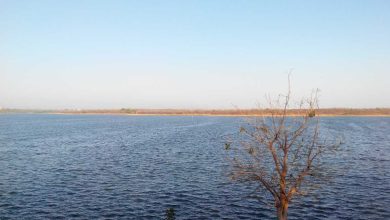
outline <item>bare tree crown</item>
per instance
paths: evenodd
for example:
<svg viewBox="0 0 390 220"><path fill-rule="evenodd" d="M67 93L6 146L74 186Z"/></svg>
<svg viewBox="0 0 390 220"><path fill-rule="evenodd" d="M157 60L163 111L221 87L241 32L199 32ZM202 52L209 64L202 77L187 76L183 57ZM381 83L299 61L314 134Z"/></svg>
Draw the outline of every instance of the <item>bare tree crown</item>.
<svg viewBox="0 0 390 220"><path fill-rule="evenodd" d="M235 180L257 182L261 188L269 192L278 211L278 215L279 219L287 219L287 213L288 205L294 196L304 194L303 187L307 181L311 179L320 173L321 155L327 151L332 151L336 145L328 145L319 137L319 117L315 115L318 108L318 90L312 92L311 96L298 102L293 110L296 115L290 115L289 111L291 109L291 93L289 88L286 95L281 95L275 100L268 99L270 115L253 118L240 128L241 142L237 147L232 147L230 143L226 144L225 148L229 151L233 167L231 177Z"/></svg>

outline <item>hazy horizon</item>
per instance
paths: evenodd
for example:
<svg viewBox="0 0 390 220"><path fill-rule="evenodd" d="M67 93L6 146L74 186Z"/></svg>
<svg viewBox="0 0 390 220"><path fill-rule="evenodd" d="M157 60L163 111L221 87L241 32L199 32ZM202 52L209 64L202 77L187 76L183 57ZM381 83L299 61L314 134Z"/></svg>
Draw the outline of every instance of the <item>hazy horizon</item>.
<svg viewBox="0 0 390 220"><path fill-rule="evenodd" d="M226 108L143 108L131 107L109 108L9 108L0 106L0 111L4 109L7 113L7 110L11 111L52 111L60 113L63 111L88 111L85 113L92 113L95 111L108 111L105 113L115 113L111 111L132 110L170 110L174 111L178 110L189 111L236 111L238 112L242 110L244 111L249 110L264 110L271 109L268 107L256 106L248 108L240 108L236 107ZM319 110L330 110L334 109L343 110L386 110L390 109L389 107L374 107L364 108L332 107L320 107ZM371 112L366 113L361 115L369 116ZM299 108L288 108L288 110L295 110ZM148 114L147 112L137 113L140 114ZM175 112L170 112L170 114L175 114ZM163 113L155 113L158 114L165 114ZM338 113L333 113L338 116ZM220 115L217 112L216 115ZM87 112L91 110L92 112ZM153 112L149 114L154 114ZM346 112L342 112L343 114ZM273 108L276 109L278 108ZM125 113L127 112L122 112Z"/></svg>
<svg viewBox="0 0 390 220"><path fill-rule="evenodd" d="M313 88L320 88L320 108L340 107L351 108L390 108L390 78L390 1L291 1L287 2L267 1L22 1L0 0L0 107L24 109L107 109L130 108L227 109L236 108L255 108L258 103L265 103L265 94L277 95L287 90L287 73L292 70L291 78L293 95L298 98L309 95Z"/></svg>

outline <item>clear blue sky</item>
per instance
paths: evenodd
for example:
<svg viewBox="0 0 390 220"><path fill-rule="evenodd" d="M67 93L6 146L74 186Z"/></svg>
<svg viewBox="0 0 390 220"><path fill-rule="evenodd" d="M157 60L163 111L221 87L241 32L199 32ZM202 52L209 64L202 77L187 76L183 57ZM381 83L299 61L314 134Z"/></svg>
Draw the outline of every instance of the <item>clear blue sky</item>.
<svg viewBox="0 0 390 220"><path fill-rule="evenodd" d="M322 107L390 107L390 1L357 0L345 1L229 1L225 0L183 1L76 1L0 0L0 106L11 108L117 108L125 107L142 108L231 108L236 106L241 108L256 107L257 102L263 103L265 94L277 94L286 90L287 72L292 69L292 91L298 97L309 94L312 88L321 88L320 103Z"/></svg>

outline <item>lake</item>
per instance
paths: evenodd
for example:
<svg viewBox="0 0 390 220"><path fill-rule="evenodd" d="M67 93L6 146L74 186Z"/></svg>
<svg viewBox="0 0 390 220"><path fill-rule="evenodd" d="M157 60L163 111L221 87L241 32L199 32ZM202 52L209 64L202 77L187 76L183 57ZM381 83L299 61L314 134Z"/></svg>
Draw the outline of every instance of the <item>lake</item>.
<svg viewBox="0 0 390 220"><path fill-rule="evenodd" d="M265 219L274 218L274 210L248 197L253 190L253 186L231 182L227 175L229 164L224 155L224 145L227 136L236 134L243 119L234 117L148 116L12 114L0 114L0 219L42 219L46 218L71 219L99 218L124 219L163 219L167 208L174 208L177 219ZM345 143L341 151L334 159L334 168L340 173L311 196L298 199L290 205L289 214L290 219L390 219L390 130L390 117L326 117L321 119L321 128L323 132L343 136Z"/></svg>

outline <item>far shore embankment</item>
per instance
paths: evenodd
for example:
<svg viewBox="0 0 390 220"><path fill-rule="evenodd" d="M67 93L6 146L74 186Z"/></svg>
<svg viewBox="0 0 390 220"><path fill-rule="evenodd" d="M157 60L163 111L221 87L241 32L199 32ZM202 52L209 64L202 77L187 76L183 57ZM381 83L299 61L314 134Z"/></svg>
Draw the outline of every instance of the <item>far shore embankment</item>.
<svg viewBox="0 0 390 220"><path fill-rule="evenodd" d="M4 109L0 110L0 113L21 113L44 114L58 114L81 115L116 115L139 116L207 116L230 117L263 117L271 116L278 110L274 109L236 109L208 110L198 109L194 110L188 109L133 109L124 108L120 109L99 109L75 110L71 109L59 110L43 110L9 109ZM365 109L349 108L326 108L322 109L315 110L315 115L322 117L390 117L390 108L369 108ZM288 116L293 117L302 116L305 112L304 110L296 109L290 109L286 112Z"/></svg>

